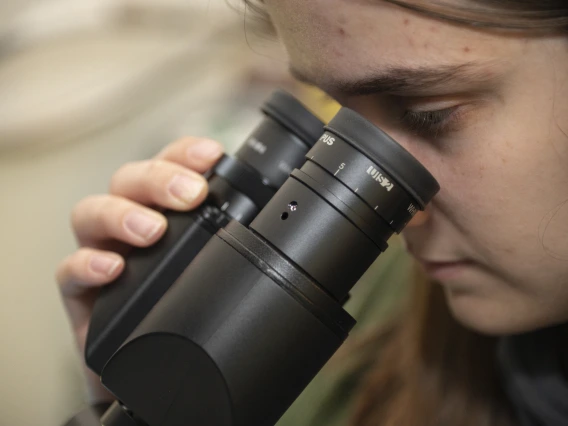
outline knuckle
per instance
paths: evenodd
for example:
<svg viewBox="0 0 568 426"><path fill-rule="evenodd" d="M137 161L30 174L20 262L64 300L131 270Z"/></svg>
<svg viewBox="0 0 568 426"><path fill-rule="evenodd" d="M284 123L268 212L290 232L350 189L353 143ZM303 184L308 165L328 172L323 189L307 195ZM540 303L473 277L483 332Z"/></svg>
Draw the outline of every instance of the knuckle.
<svg viewBox="0 0 568 426"><path fill-rule="evenodd" d="M75 231L83 222L82 218L83 219L86 213L93 208L93 206L97 204L103 196L99 195L90 195L85 197L75 204L72 209L70 217L72 227Z"/></svg>
<svg viewBox="0 0 568 426"><path fill-rule="evenodd" d="M178 152L180 148L184 145L185 137L184 137L174 140L175 141L169 143L162 148L154 157L154 159L159 159L168 157L172 152Z"/></svg>
<svg viewBox="0 0 568 426"><path fill-rule="evenodd" d="M167 161L159 159L152 160L147 160L145 163L145 175L149 177L153 181L158 177L163 175L168 168L169 163Z"/></svg>
<svg viewBox="0 0 568 426"><path fill-rule="evenodd" d="M97 204L93 206L93 216L94 222L101 230L105 235L109 235L112 229L109 223L108 218L114 216L118 206L120 202L117 198L108 196L99 200Z"/></svg>
<svg viewBox="0 0 568 426"><path fill-rule="evenodd" d="M109 192L113 193L117 192L120 187L125 175L128 175L131 170L136 167L137 162L131 161L122 165L115 171L111 177L109 185Z"/></svg>
<svg viewBox="0 0 568 426"><path fill-rule="evenodd" d="M93 249L89 247L81 247L75 252L75 256L71 258L71 262L76 265L86 266L90 257L93 253Z"/></svg>
<svg viewBox="0 0 568 426"><path fill-rule="evenodd" d="M184 148L195 143L201 139L201 138L196 137L192 136L183 136L172 143L171 146L174 147Z"/></svg>

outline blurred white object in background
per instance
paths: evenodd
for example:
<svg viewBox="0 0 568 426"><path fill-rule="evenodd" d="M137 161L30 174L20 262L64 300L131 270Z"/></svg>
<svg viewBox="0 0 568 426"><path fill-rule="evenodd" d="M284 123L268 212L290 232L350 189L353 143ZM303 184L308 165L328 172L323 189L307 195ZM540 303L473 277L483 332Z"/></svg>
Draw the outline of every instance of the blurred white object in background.
<svg viewBox="0 0 568 426"><path fill-rule="evenodd" d="M274 60L257 54L250 49L245 38L242 19L221 0L186 1L170 0L165 2L124 0L84 1L53 0L40 3L39 8L28 7L12 22L10 36L5 32L0 54L0 149L65 142L119 122L145 108L152 108L176 94L183 92L197 104L201 112L215 104L217 110L219 104L238 95L255 65L262 65L274 69Z"/></svg>
<svg viewBox="0 0 568 426"><path fill-rule="evenodd" d="M0 7L0 231L1 238L0 299L0 424L22 426L59 425L83 404L85 397L79 363L53 278L57 262L76 248L68 225L71 208L79 199L89 194L105 192L112 172L125 162L148 157L181 134L204 135L221 140L231 150L242 141L260 116L257 107L273 88L273 84L256 83L251 76L261 73L266 79L284 83L284 60L279 49L264 42L252 46L259 54L249 48L244 32L243 18L227 7L224 0L2 0Z"/></svg>

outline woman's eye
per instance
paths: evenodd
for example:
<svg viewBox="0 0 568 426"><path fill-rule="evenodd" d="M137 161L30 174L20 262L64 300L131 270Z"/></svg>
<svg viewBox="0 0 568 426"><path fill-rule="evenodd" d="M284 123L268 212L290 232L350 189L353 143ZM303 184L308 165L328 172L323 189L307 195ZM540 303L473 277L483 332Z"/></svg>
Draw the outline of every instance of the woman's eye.
<svg viewBox="0 0 568 426"><path fill-rule="evenodd" d="M460 106L455 106L450 108L446 108L441 110L425 111L406 110L401 118L401 121L404 126L411 131L417 134L425 136L432 136L434 137L449 129L451 124L455 122L457 118L457 110Z"/></svg>

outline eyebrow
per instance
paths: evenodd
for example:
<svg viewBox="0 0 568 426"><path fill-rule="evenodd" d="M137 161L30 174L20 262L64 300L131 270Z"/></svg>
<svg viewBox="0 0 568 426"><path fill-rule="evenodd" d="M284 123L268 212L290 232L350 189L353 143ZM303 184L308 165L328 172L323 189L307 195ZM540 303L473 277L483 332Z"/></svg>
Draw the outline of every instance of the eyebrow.
<svg viewBox="0 0 568 426"><path fill-rule="evenodd" d="M396 66L386 67L369 76L355 80L345 80L331 79L324 77L313 77L291 66L290 73L297 79L302 82L322 87L325 90L353 96L383 93L416 93L435 90L448 87L476 83L483 83L495 80L497 75L495 71L495 62L484 63L473 62L457 65L420 66L416 67L400 67Z"/></svg>

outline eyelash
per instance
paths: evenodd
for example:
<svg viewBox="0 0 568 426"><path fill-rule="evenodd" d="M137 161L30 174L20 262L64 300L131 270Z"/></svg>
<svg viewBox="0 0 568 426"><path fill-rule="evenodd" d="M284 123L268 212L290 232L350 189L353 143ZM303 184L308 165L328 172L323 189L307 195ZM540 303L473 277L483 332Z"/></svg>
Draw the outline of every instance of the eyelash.
<svg viewBox="0 0 568 426"><path fill-rule="evenodd" d="M440 110L428 111L418 111L406 110L401 118L401 121L408 129L417 134L435 137L442 133L450 128L451 124L456 122L459 117L458 106L453 107Z"/></svg>

